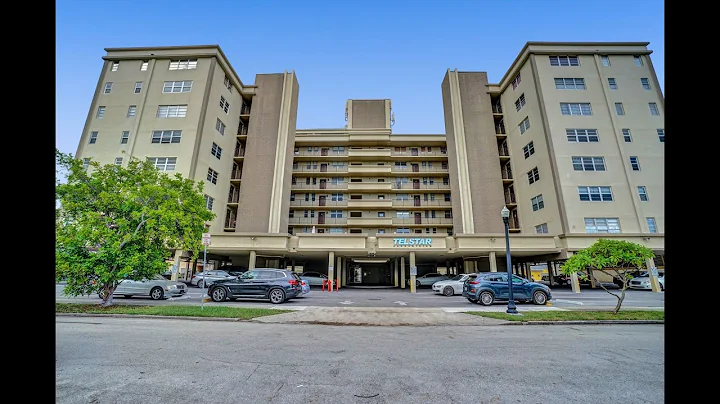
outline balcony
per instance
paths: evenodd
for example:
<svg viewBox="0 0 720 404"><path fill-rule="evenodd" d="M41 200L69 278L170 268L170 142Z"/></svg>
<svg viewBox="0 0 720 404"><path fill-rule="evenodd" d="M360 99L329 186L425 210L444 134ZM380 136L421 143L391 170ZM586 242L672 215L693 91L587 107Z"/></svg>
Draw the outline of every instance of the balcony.
<svg viewBox="0 0 720 404"><path fill-rule="evenodd" d="M238 189L234 191L231 190L231 191L228 197L228 205L235 205L239 203L239 196L240 190Z"/></svg>
<svg viewBox="0 0 720 404"><path fill-rule="evenodd" d="M440 225L453 225L453 218L427 218L417 216L413 218L392 218L392 225L398 225L396 226L407 225L433 225L431 226Z"/></svg>
<svg viewBox="0 0 720 404"><path fill-rule="evenodd" d="M351 165L347 167L348 173L353 174L390 174L392 170L392 166L376 165Z"/></svg>
<svg viewBox="0 0 720 404"><path fill-rule="evenodd" d="M316 212L316 217L297 217L289 218L288 225L346 225L348 218L336 218L320 217ZM301 214L303 212L298 212Z"/></svg>
<svg viewBox="0 0 720 404"><path fill-rule="evenodd" d="M516 210L512 211L511 210L511 214L508 219L509 221L508 225L509 229L509 233L510 232L516 233L521 231L521 229L519 225L519 221L517 215Z"/></svg>
<svg viewBox="0 0 720 404"><path fill-rule="evenodd" d="M310 190L318 190L322 189L335 190L343 190L348 189L348 184L344 183L334 184L321 181L319 183L313 184L297 183L291 185L291 189Z"/></svg>
<svg viewBox="0 0 720 404"><path fill-rule="evenodd" d="M314 208L326 206L329 207L334 207L343 208L348 205L347 201L336 201L328 200L322 196L315 200L309 200L307 201L299 199L290 202L290 208Z"/></svg>
<svg viewBox="0 0 720 404"><path fill-rule="evenodd" d="M510 157L508 147L506 142L503 142L498 148L499 155L501 159Z"/></svg>
<svg viewBox="0 0 720 404"><path fill-rule="evenodd" d="M230 177L231 182L237 182L241 180L242 174L242 170L238 169L239 170L233 170L231 173L231 179Z"/></svg>
<svg viewBox="0 0 720 404"><path fill-rule="evenodd" d="M449 168L440 166L427 167L423 167L418 164L412 164L409 166L392 166L392 173L401 176L406 174L408 175L437 174L445 174L449 173Z"/></svg>
<svg viewBox="0 0 720 404"><path fill-rule="evenodd" d="M499 103L497 103L492 106L492 110L493 114L503 114L503 110L501 104Z"/></svg>
<svg viewBox="0 0 720 404"><path fill-rule="evenodd" d="M352 226L361 226L365 227L372 226L391 226L393 223L393 219L386 217L348 217L347 220L347 225Z"/></svg>
<svg viewBox="0 0 720 404"><path fill-rule="evenodd" d="M234 233L236 226L236 218L234 214L232 215L227 215L224 224L224 231L233 231Z"/></svg>
<svg viewBox="0 0 720 404"><path fill-rule="evenodd" d="M500 123L495 125L495 129L496 135L500 135L504 136L507 134L506 131L503 121L500 121Z"/></svg>
<svg viewBox="0 0 720 404"><path fill-rule="evenodd" d="M433 158L433 160L437 160L436 156L437 157L442 158L447 158L447 151L437 150L429 151L414 150L413 149L402 151L392 150L392 157L405 157L409 158L413 160L421 160L427 157Z"/></svg>
<svg viewBox="0 0 720 404"><path fill-rule="evenodd" d="M366 209L385 208L393 208L393 201L389 199L351 199L347 201L347 207L350 208Z"/></svg>
<svg viewBox="0 0 720 404"><path fill-rule="evenodd" d="M347 184L347 189L350 191L392 191L392 182L351 182Z"/></svg>
<svg viewBox="0 0 720 404"><path fill-rule="evenodd" d="M305 157L319 157L323 160L328 160L328 158L344 158L348 156L348 154L345 150L341 151L335 150L324 151L326 150L308 151L307 148L298 147L298 150L294 151L293 156L297 158L298 157L304 158Z"/></svg>
<svg viewBox="0 0 720 404"><path fill-rule="evenodd" d="M513 193L505 193L505 201L506 205L515 205L517 204L515 194Z"/></svg>
<svg viewBox="0 0 720 404"><path fill-rule="evenodd" d="M243 148L236 148L234 153L234 157L237 158L243 158L245 155L245 149Z"/></svg>
<svg viewBox="0 0 720 404"><path fill-rule="evenodd" d="M436 200L426 200L419 198L413 198L415 199L401 200L392 200L392 206L396 208L413 207L440 208L452 209L452 201L445 201L444 199Z"/></svg>
<svg viewBox="0 0 720 404"><path fill-rule="evenodd" d="M426 183L428 184L418 182L406 183L392 182L392 189L399 190L450 190L450 184L434 183L435 184Z"/></svg>
<svg viewBox="0 0 720 404"><path fill-rule="evenodd" d="M315 165L310 166L312 167L307 167L307 165L301 165L293 166L293 172L296 173L302 172L307 173L348 173L348 166L334 166L325 164Z"/></svg>
<svg viewBox="0 0 720 404"><path fill-rule="evenodd" d="M380 157L389 158L392 154L392 150L383 148L379 149L358 149L352 148L348 150L348 156L354 158L376 158Z"/></svg>
<svg viewBox="0 0 720 404"><path fill-rule="evenodd" d="M240 115L243 116L249 116L251 112L251 104L247 102L243 102L241 108Z"/></svg>

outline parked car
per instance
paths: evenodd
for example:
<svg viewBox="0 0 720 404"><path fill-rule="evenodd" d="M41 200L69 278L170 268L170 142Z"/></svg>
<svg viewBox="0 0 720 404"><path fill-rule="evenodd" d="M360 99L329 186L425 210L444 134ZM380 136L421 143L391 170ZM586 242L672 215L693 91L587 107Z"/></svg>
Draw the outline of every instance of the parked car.
<svg viewBox="0 0 720 404"><path fill-rule="evenodd" d="M571 275L562 274L553 275L553 285L557 284L559 286L569 286L571 282ZM591 282L589 276L585 272L581 271L577 272L578 279L580 286L591 286ZM545 276L543 276L542 280L546 280L548 278Z"/></svg>
<svg viewBox="0 0 720 404"><path fill-rule="evenodd" d="M246 272L238 278L232 279L217 280L209 287L208 294L214 302L219 302L241 298L264 299L270 300L272 304L279 304L291 299L299 296L302 292L301 280L298 275L288 270L268 268L257 268Z"/></svg>
<svg viewBox="0 0 720 404"><path fill-rule="evenodd" d="M138 281L134 280L126 279L120 282L112 295L121 295L127 298L135 296L148 296L154 300L164 299L170 297L178 297L186 294L187 290L186 286L183 282L171 281L160 275L156 275L151 279ZM102 294L98 295L102 298Z"/></svg>
<svg viewBox="0 0 720 404"><path fill-rule="evenodd" d="M628 271L626 275L630 275L634 278L647 275L647 272L643 270L637 269L639 270ZM622 286L622 281L616 278L613 278L613 283L619 287L621 288ZM628 287L630 286L630 282L628 282Z"/></svg>
<svg viewBox="0 0 720 404"><path fill-rule="evenodd" d="M225 271L219 270L210 270L202 272L193 275L190 284L198 287L202 288L204 283L206 287L212 284L218 280L226 280L235 279L238 277L232 275Z"/></svg>
<svg viewBox="0 0 720 404"><path fill-rule="evenodd" d="M305 272L300 275L301 279L306 281L311 286L320 286L323 284L323 280L327 280L328 279L327 275L316 272Z"/></svg>
<svg viewBox="0 0 720 404"><path fill-rule="evenodd" d="M640 273L638 277L633 278L629 283L629 288L636 289L648 290L652 290L649 275L647 271L643 271L645 272ZM658 272L658 280L661 291L664 291L664 272Z"/></svg>
<svg viewBox="0 0 720 404"><path fill-rule="evenodd" d="M239 276L243 274L243 273L247 271L247 268L243 266L235 265L225 265L217 268L217 270L222 271L224 271L228 273L232 276Z"/></svg>
<svg viewBox="0 0 720 404"><path fill-rule="evenodd" d="M437 293L441 293L446 296L452 296L458 294L462 294L464 281L471 275L469 274L460 274L448 280L438 281L433 284L432 287L433 292Z"/></svg>
<svg viewBox="0 0 720 404"><path fill-rule="evenodd" d="M301 294L296 297L303 297L310 293L310 287L306 280L301 280Z"/></svg>
<svg viewBox="0 0 720 404"><path fill-rule="evenodd" d="M498 301L509 301L508 273L489 272L485 273L473 274L466 279L463 286L462 296L467 298L470 302L477 303L488 306ZM514 300L522 302L531 302L537 305L545 305L552 297L550 288L544 284L528 281L530 280L513 275L512 277L513 293Z"/></svg>
<svg viewBox="0 0 720 404"><path fill-rule="evenodd" d="M442 281L451 279L448 276L437 273L429 273L415 278L416 287L427 286L432 286L435 282ZM406 281L409 286L410 282L409 279Z"/></svg>

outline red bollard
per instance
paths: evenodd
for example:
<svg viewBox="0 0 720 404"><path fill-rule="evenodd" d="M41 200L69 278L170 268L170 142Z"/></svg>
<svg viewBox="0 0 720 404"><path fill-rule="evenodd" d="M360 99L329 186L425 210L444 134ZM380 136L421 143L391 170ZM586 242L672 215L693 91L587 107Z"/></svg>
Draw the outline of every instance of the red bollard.
<svg viewBox="0 0 720 404"><path fill-rule="evenodd" d="M327 280L323 279L322 282L322 291L325 291L325 287L327 282Z"/></svg>

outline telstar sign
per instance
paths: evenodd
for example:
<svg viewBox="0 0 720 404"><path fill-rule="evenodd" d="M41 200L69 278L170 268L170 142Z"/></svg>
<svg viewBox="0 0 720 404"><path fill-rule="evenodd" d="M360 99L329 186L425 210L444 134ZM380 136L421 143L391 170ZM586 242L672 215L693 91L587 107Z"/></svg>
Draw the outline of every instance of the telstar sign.
<svg viewBox="0 0 720 404"><path fill-rule="evenodd" d="M428 247L432 247L432 238L393 238L393 246L396 247L423 246Z"/></svg>

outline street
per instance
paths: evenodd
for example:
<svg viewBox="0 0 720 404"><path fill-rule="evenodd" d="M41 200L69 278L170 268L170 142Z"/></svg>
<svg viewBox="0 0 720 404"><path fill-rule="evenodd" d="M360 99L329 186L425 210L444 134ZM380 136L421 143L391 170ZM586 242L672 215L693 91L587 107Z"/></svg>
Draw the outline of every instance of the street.
<svg viewBox="0 0 720 404"><path fill-rule="evenodd" d="M271 324L163 319L56 316L56 404L91 403L191 403L214 402L241 403L451 403L455 402L552 404L609 402L617 404L664 403L664 325L602 325L403 327L375 327Z"/></svg>
<svg viewBox="0 0 720 404"><path fill-rule="evenodd" d="M416 294L411 294L408 289L366 289L342 288L337 292L322 291L320 287L313 287L309 295L297 299L293 299L281 305L274 305L266 301L243 300L220 303L209 302L208 305L229 305L239 307L269 307L291 309L301 309L307 306L332 307L385 307L446 308L458 310L482 310L484 306L470 303L460 295L448 297L433 293L430 288L420 288ZM568 288L556 288L552 289L553 299L550 307L570 309L613 309L617 299L601 289L582 289L580 294L574 293ZM664 308L664 292L656 293L643 290L627 290L623 308L627 310L631 308ZM114 296L115 303L152 305L157 304L200 304L202 289L190 286L187 296L154 302L148 297L135 297L128 299L118 296ZM73 298L64 296L62 292L65 285L56 284L56 302L95 303L101 302L97 295ZM492 307L501 307L507 303L497 303ZM524 304L521 306L540 307L530 304ZM620 290L613 290L615 294Z"/></svg>

